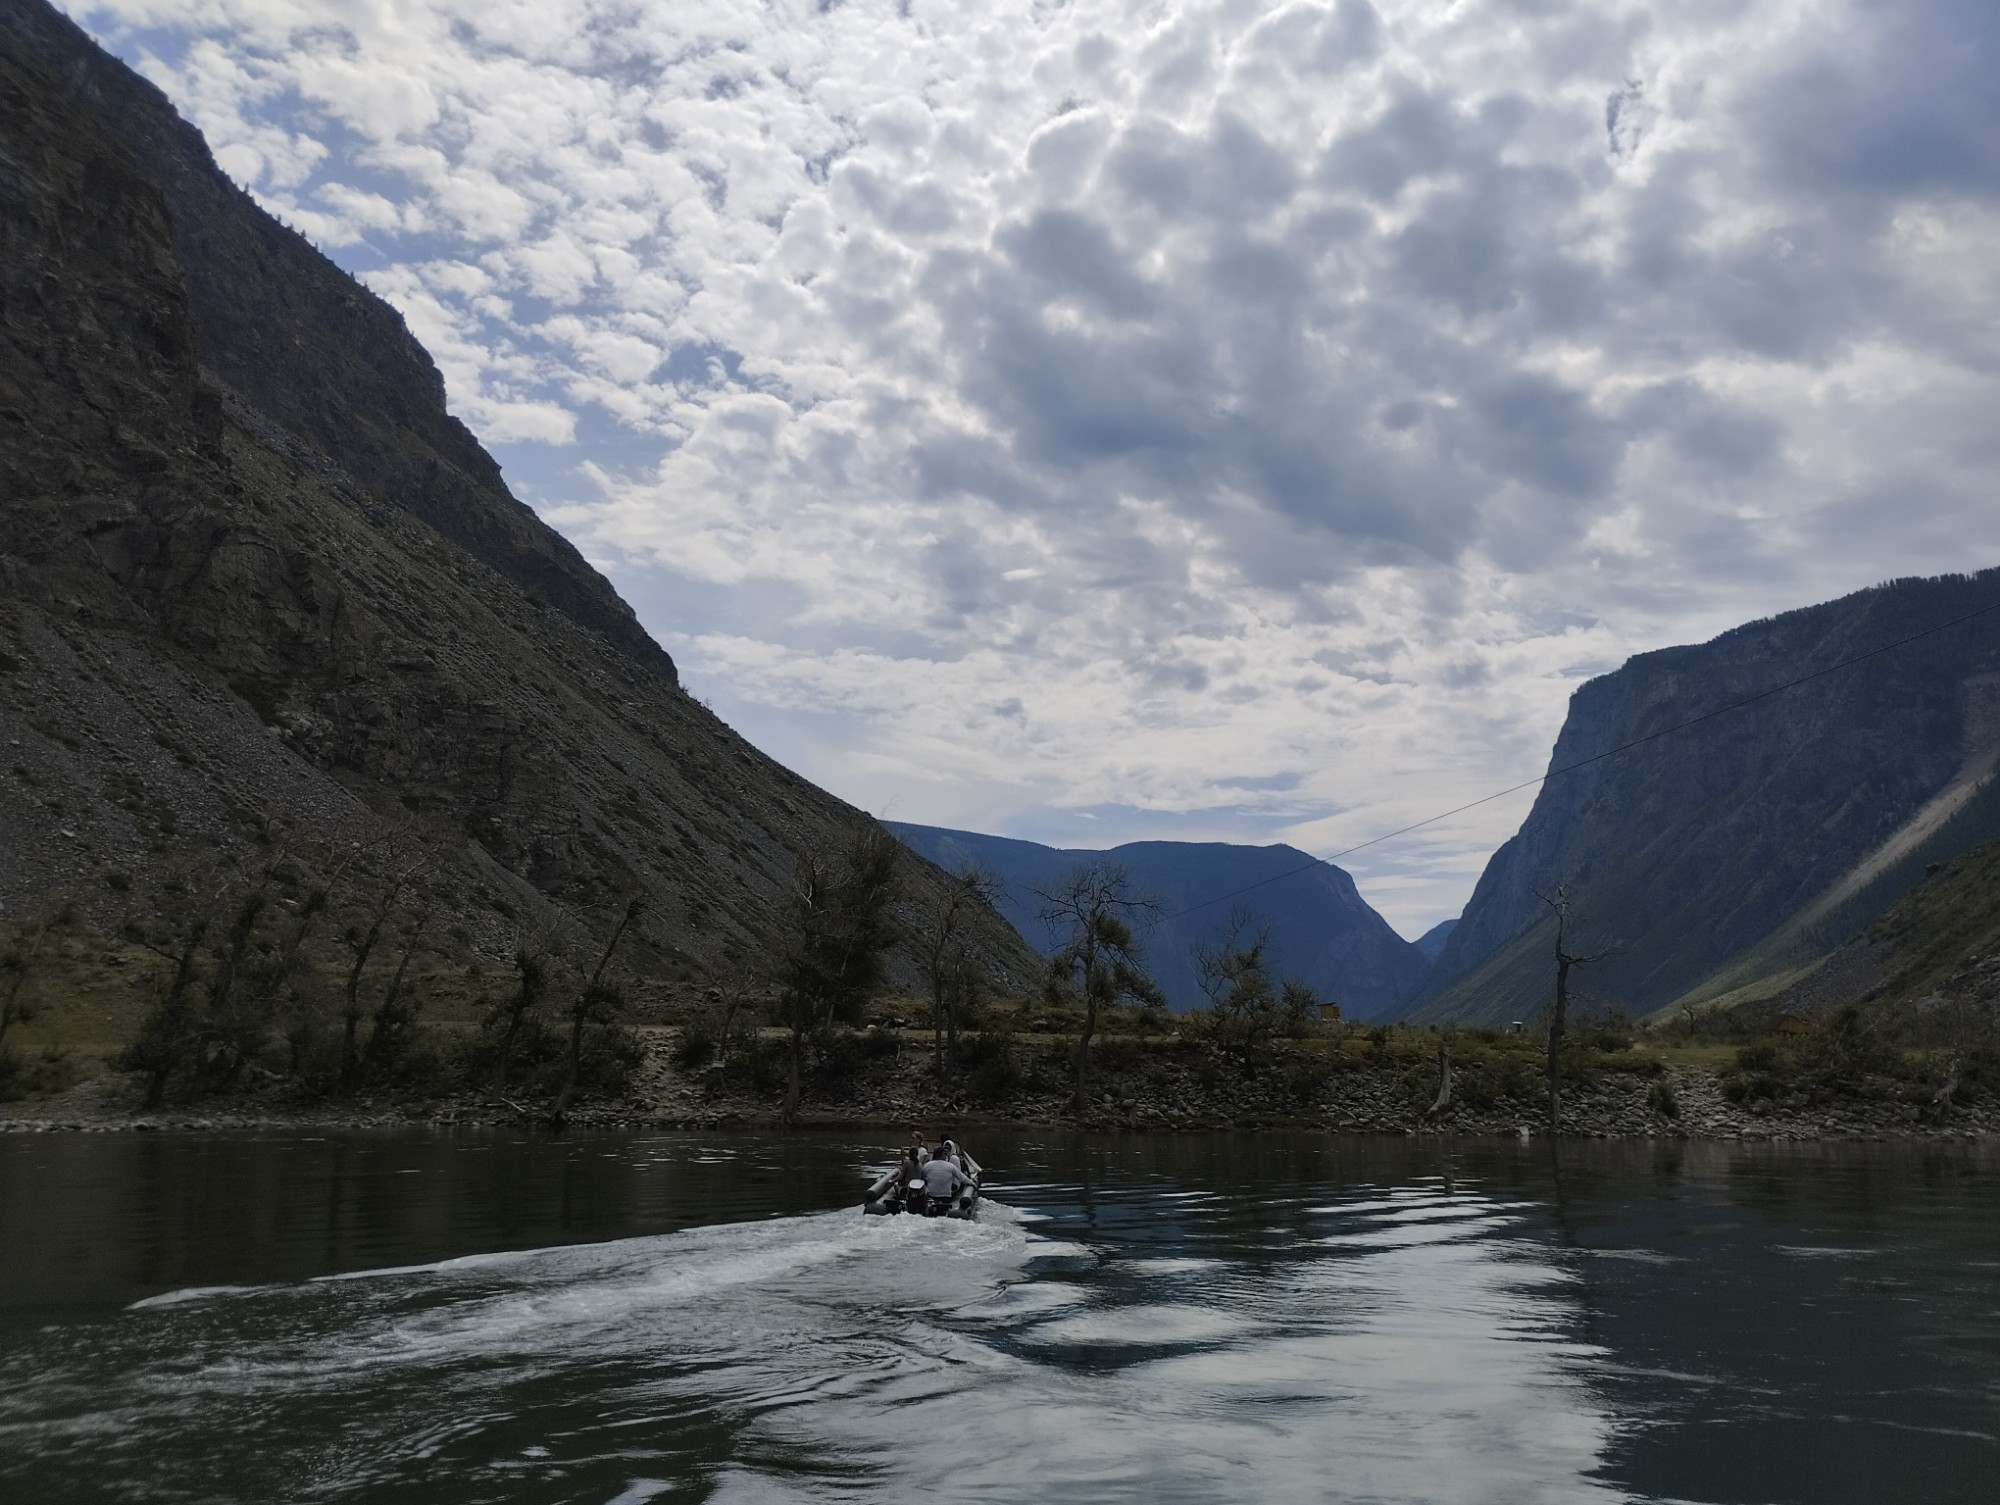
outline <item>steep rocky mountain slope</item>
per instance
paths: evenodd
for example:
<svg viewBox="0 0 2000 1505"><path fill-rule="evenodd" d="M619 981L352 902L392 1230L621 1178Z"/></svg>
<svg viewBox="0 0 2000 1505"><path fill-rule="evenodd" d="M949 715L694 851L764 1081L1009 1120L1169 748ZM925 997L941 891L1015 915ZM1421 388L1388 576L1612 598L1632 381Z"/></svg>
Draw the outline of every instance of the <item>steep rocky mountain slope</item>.
<svg viewBox="0 0 2000 1505"><path fill-rule="evenodd" d="M1971 1024L1991 1041L1994 1024L2000 1023L2000 837L1930 867L1918 883L1863 932L1782 990L1750 1002L1753 1011L1795 1014L1810 1018L1848 1004L1874 1007L1933 1026L1929 1033L1947 1039Z"/></svg>
<svg viewBox="0 0 2000 1505"><path fill-rule="evenodd" d="M213 862L281 840L328 852L428 847L437 903L462 939L496 950L534 926L591 930L629 894L646 897L641 949L654 969L692 981L753 971L774 947L797 855L845 846L868 818L762 756L679 689L672 665L601 576L506 490L492 461L446 411L440 376L399 317L232 187L166 99L38 0L0 0L0 752L0 920L60 892L110 924L196 848ZM978 942L996 978L1028 980L1036 959L997 916L986 915ZM939 875L912 860L909 904L921 905Z"/></svg>
<svg viewBox="0 0 2000 1505"><path fill-rule="evenodd" d="M950 871L976 862L991 870L1004 884L999 907L1020 933L1047 953L1062 943L1038 917L1038 891L1049 891L1081 863L1103 860L1124 867L1135 891L1160 899L1161 918L1141 928L1146 964L1175 1009L1205 1006L1192 959L1194 947L1211 943L1236 908L1270 931L1269 959L1274 973L1308 982L1323 999L1341 1003L1347 1018L1389 1018L1425 969L1425 957L1364 902L1347 872L1285 845L1258 847L1214 843L1138 842L1102 851L1057 849L1031 842L890 821L887 826L911 848Z"/></svg>
<svg viewBox="0 0 2000 1505"><path fill-rule="evenodd" d="M1519 832L1496 852L1426 981L1416 1020L1498 1021L1529 1017L1546 1001L1552 973L1545 894L1566 884L1580 922L1577 946L1610 953L1579 975L1591 999L1639 1013L1781 985L1861 931L1936 864L2000 832L2000 610L1827 673L1818 672L2000 602L2000 570L1977 575L1901 581L1736 629L1706 644L1645 654L1577 689L1550 763L1557 770L1809 674L1809 681L1550 779Z"/></svg>

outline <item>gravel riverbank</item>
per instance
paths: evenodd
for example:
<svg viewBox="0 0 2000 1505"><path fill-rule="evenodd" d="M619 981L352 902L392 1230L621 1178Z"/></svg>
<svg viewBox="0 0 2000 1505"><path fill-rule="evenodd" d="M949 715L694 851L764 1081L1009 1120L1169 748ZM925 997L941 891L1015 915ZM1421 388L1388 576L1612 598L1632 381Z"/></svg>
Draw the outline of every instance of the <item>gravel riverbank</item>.
<svg viewBox="0 0 2000 1505"><path fill-rule="evenodd" d="M1093 1073L1088 1113L1070 1112L1068 1050L1052 1044L1018 1048L1007 1075L938 1082L926 1051L911 1048L867 1063L843 1081L810 1083L797 1118L802 1125L889 1128L994 1122L1116 1130L1283 1129L1377 1135L1542 1136L1547 1112L1536 1081L1495 1082L1476 1073L1455 1072L1452 1098L1436 1112L1437 1066L1406 1055L1335 1057L1282 1053L1257 1060L1187 1050L1106 1050ZM1953 1102L1941 1116L1927 1095L1888 1080L1747 1099L1730 1097L1725 1073L1689 1065L1591 1071L1568 1082L1564 1096L1564 1135L1582 1137L1820 1140L1957 1139L2000 1134L2000 1105L1989 1098ZM326 1129L546 1126L545 1105L480 1091L428 1097L387 1092L341 1100L313 1099L284 1084L192 1104L144 1109L137 1081L107 1076L51 1097L0 1106L0 1132ZM691 1072L676 1067L675 1031L649 1031L644 1060L623 1095L576 1105L566 1120L575 1129L767 1127L779 1123L783 1091L769 1081L760 1088L719 1067Z"/></svg>

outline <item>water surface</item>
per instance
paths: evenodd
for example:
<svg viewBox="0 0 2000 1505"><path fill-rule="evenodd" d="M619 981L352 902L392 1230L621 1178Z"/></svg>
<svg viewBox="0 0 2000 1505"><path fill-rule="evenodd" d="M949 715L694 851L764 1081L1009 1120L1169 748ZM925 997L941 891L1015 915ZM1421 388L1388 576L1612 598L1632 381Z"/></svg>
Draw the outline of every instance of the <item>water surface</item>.
<svg viewBox="0 0 2000 1505"><path fill-rule="evenodd" d="M1263 1136L983 1136L995 1194L980 1222L863 1218L854 1203L881 1149L848 1136L624 1135L561 1140L414 1133L334 1136L16 1136L0 1142L0 1499L38 1500L553 1502L919 1500L975 1501L1992 1502L2000 1474L2000 1157L1990 1151L1883 1147L1476 1145Z"/></svg>

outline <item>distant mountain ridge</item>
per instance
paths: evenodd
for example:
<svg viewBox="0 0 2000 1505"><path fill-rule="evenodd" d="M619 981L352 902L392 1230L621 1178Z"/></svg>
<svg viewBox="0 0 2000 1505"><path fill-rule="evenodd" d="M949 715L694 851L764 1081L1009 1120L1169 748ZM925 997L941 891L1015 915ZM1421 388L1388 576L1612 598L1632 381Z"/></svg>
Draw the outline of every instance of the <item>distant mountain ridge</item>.
<svg viewBox="0 0 2000 1505"><path fill-rule="evenodd" d="M1028 942L1046 953L1061 943L1038 918L1036 891L1051 889L1080 863L1103 860L1124 866L1136 890L1158 896L1166 916L1143 936L1147 965L1176 1010L1205 1006L1190 954L1194 946L1211 941L1237 905L1269 927L1272 970L1308 982L1326 1000L1340 1003L1347 1017L1370 1020L1392 1017L1425 969L1425 958L1362 899L1348 873L1285 844L1257 847L1217 843L1137 842L1105 850L1061 849L1004 837L891 821L884 824L909 846L947 871L981 863L998 875L1006 891L998 907Z"/></svg>
<svg viewBox="0 0 2000 1505"><path fill-rule="evenodd" d="M1459 922L1455 917L1439 923L1419 937L1412 943L1427 963L1434 962Z"/></svg>
<svg viewBox="0 0 2000 1505"><path fill-rule="evenodd" d="M1925 868L2000 833L2000 609L2000 570L1975 575L1903 580L1734 629L1705 644L1643 654L1576 691L1550 763L1561 769L1664 729L1709 718L1549 780L1519 832L1495 853L1424 984L1413 1020L1483 1022L1529 1017L1546 1002L1552 971L1545 894L1567 885L1581 925L1578 945L1611 953L1579 975L1591 998L1638 1014L1781 984L1856 935L1922 878ZM1985 614L1881 654L1874 651L1982 610ZM1776 695L1762 692L1811 676Z"/></svg>

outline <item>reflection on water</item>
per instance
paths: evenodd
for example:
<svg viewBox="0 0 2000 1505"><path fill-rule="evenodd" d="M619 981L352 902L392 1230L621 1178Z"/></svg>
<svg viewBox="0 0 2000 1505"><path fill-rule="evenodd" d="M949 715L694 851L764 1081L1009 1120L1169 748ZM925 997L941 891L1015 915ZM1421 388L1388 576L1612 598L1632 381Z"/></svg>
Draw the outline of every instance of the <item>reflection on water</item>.
<svg viewBox="0 0 2000 1505"><path fill-rule="evenodd" d="M408 1135L331 1139L43 1138L0 1141L0 1237L12 1274L0 1301L0 1498L489 1501L1045 1500L1466 1501L1989 1501L2000 1469L2000 1165L1990 1153L1645 1146L1475 1147L1236 1136L1081 1139L992 1134L975 1145L1001 1187L981 1222L866 1218L848 1201L877 1157L848 1139L656 1135L559 1141Z"/></svg>

